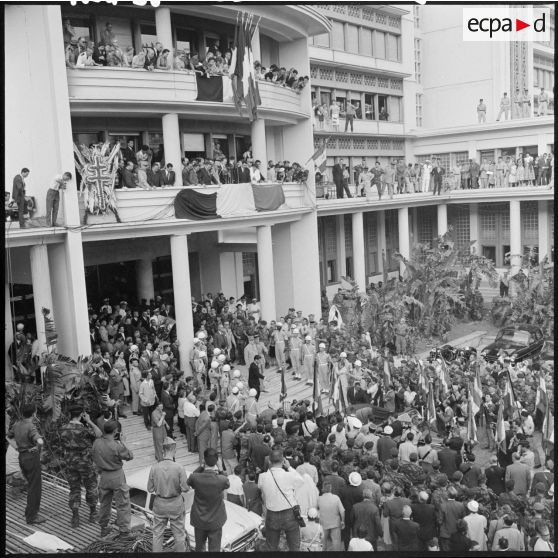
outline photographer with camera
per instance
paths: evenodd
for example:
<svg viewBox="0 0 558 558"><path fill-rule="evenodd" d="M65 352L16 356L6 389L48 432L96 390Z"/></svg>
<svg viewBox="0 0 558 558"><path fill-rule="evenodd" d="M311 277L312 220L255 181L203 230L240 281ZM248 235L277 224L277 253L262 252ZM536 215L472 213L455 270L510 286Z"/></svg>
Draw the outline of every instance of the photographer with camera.
<svg viewBox="0 0 558 558"><path fill-rule="evenodd" d="M306 526L295 498L295 489L305 482L300 474L291 467L288 460L284 458L281 450L273 450L269 457L270 467L267 472L260 474L258 482L266 509L265 520L265 536L270 551L277 551L281 532L285 532L289 551L300 551L300 527Z"/></svg>
<svg viewBox="0 0 558 558"><path fill-rule="evenodd" d="M225 472L219 470L217 464L219 456L216 449L208 448L203 453L205 466L201 466L188 477L187 484L194 489L194 499L191 510L190 521L195 533L195 552L204 552L207 540L209 552L219 552L221 549L222 527L226 523L227 517L224 501L224 492L230 487L230 483Z"/></svg>
<svg viewBox="0 0 558 558"><path fill-rule="evenodd" d="M104 424L104 434L94 442L92 450L92 458L100 474L99 487L99 499L100 503L99 520L101 527L101 538L110 533L108 525L110 520L112 502L114 497L116 510L116 523L119 528L121 538L129 535L131 530L131 508L129 492L129 488L126 483L126 479L123 469L123 460L127 461L133 459L133 452L127 448L122 439L122 435L118 431L118 422L110 420Z"/></svg>
<svg viewBox="0 0 558 558"><path fill-rule="evenodd" d="M97 518L97 504L98 500L97 477L91 454L94 441L102 436L101 430L93 423L88 415L81 406L74 406L69 409L70 417L70 422L62 427L60 433L61 444L63 448L66 465L66 475L70 490L69 497L69 506L72 511L71 527L76 528L80 526L79 510L81 502L81 483L84 487L86 492L86 501L90 509L89 522L93 523Z"/></svg>

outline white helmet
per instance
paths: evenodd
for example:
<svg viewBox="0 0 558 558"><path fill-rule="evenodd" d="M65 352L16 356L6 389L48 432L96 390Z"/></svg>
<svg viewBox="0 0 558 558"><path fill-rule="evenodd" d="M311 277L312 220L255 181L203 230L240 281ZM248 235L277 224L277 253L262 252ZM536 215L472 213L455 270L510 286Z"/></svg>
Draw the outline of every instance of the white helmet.
<svg viewBox="0 0 558 558"><path fill-rule="evenodd" d="M213 350L213 354L215 355L219 355L221 353L220 349L216 348Z"/></svg>
<svg viewBox="0 0 558 558"><path fill-rule="evenodd" d="M361 364L362 364L360 360L356 360L354 363L355 366L361 366Z"/></svg>
<svg viewBox="0 0 558 558"><path fill-rule="evenodd" d="M240 390L239 391L244 389L244 386L242 382L238 382L236 387Z"/></svg>
<svg viewBox="0 0 558 558"><path fill-rule="evenodd" d="M223 368L222 368L224 372L229 372L230 370L230 366L227 364L223 365Z"/></svg>
<svg viewBox="0 0 558 558"><path fill-rule="evenodd" d="M233 373L233 377L235 378L239 378L241 375L241 374L240 370L236 369L235 369Z"/></svg>
<svg viewBox="0 0 558 558"><path fill-rule="evenodd" d="M319 348L326 348L326 345L324 343L320 343L319 346Z"/></svg>
<svg viewBox="0 0 558 558"><path fill-rule="evenodd" d="M231 391L232 391L233 394L238 394L239 392L239 391L238 387L234 386L236 387L233 387Z"/></svg>
<svg viewBox="0 0 558 558"><path fill-rule="evenodd" d="M206 334L202 331L200 331L197 335L199 339L204 339L206 336Z"/></svg>
<svg viewBox="0 0 558 558"><path fill-rule="evenodd" d="M257 390L253 388L252 387L249 391L249 396L251 397L255 397L257 394Z"/></svg>
<svg viewBox="0 0 558 558"><path fill-rule="evenodd" d="M310 341L312 340L311 336L307 335L305 338L305 340L310 340Z"/></svg>
<svg viewBox="0 0 558 558"><path fill-rule="evenodd" d="M199 357L201 358L205 358L207 355L205 351L200 351L199 353Z"/></svg>
<svg viewBox="0 0 558 558"><path fill-rule="evenodd" d="M222 363L226 360L226 356L222 354L220 354L217 359L218 361L218 362Z"/></svg>
<svg viewBox="0 0 558 558"><path fill-rule="evenodd" d="M194 338L193 341L194 344L198 343L202 340L199 338Z"/></svg>
<svg viewBox="0 0 558 558"><path fill-rule="evenodd" d="M294 334L299 334L299 330L298 328L294 328L293 331Z"/></svg>
<svg viewBox="0 0 558 558"><path fill-rule="evenodd" d="M339 356L341 358L347 358L347 354L345 352L341 352Z"/></svg>
<svg viewBox="0 0 558 558"><path fill-rule="evenodd" d="M219 363L216 361L212 361L211 366L212 369L215 369L219 367Z"/></svg>

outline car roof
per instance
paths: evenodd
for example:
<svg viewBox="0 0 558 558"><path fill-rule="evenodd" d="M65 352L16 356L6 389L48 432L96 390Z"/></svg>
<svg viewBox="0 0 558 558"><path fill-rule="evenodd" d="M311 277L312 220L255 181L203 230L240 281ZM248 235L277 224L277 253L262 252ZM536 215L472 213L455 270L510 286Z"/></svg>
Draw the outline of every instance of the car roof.
<svg viewBox="0 0 558 558"><path fill-rule="evenodd" d="M516 330L520 331L522 330L530 332L539 331L541 329L537 326L529 324L515 324L513 325L507 326L503 328L502 327L502 331Z"/></svg>

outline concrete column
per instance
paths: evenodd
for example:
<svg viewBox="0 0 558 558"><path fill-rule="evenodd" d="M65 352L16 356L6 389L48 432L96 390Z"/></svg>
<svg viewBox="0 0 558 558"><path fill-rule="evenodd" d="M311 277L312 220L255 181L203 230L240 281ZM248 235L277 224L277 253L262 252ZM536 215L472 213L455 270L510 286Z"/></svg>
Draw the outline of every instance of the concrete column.
<svg viewBox="0 0 558 558"><path fill-rule="evenodd" d="M515 275L521 267L522 256L521 227L521 205L519 200L510 200L509 204L510 216L510 241L511 263L511 276Z"/></svg>
<svg viewBox="0 0 558 558"><path fill-rule="evenodd" d="M437 206L437 223L438 235L440 236L444 234L448 231L448 223L447 208L447 204L442 203Z"/></svg>
<svg viewBox="0 0 558 558"><path fill-rule="evenodd" d="M137 292L138 300L145 299L149 303L149 299L154 299L155 295L154 290L154 283L152 261L151 256L137 261L136 264Z"/></svg>
<svg viewBox="0 0 558 558"><path fill-rule="evenodd" d="M398 209L398 224L399 246L399 253L407 259L410 257L409 229L408 208L404 207ZM402 263L400 265L400 273L402 276L406 266Z"/></svg>
<svg viewBox="0 0 558 558"><path fill-rule="evenodd" d="M182 174L180 138L178 114L174 113L163 115L162 122L165 164L171 163L176 176L175 186L182 186Z"/></svg>
<svg viewBox="0 0 558 558"><path fill-rule="evenodd" d="M30 248L30 256L34 306L37 336L40 346L42 352L47 350L44 320L42 312L42 308L48 308L51 312L50 316L54 319L53 305L49 272L48 250L47 245L35 245Z"/></svg>
<svg viewBox="0 0 558 558"><path fill-rule="evenodd" d="M477 146L476 141L472 140L468 142L468 157L471 159L476 160L477 158Z"/></svg>
<svg viewBox="0 0 558 558"><path fill-rule="evenodd" d="M345 222L344 215L336 215L336 232L337 248L336 252L337 256L337 273L339 278L346 275L346 255Z"/></svg>
<svg viewBox="0 0 558 558"><path fill-rule="evenodd" d="M179 342L180 369L184 371L189 375L188 356L193 345L192 341L194 333L191 294L188 243L187 234L181 235L174 235L170 237L172 268L175 313L177 338Z"/></svg>
<svg viewBox="0 0 558 558"><path fill-rule="evenodd" d="M261 169L266 169L268 160L267 155L265 120L260 118L253 121L251 125L251 133L252 153L255 160L261 160Z"/></svg>
<svg viewBox="0 0 558 558"><path fill-rule="evenodd" d="M385 210L377 211L377 229L378 251L378 271L383 274L384 270L384 259L383 255L386 255L386 237L385 233L386 229L385 222Z"/></svg>
<svg viewBox="0 0 558 558"><path fill-rule="evenodd" d="M537 141L538 155L541 155L545 153L550 153L550 151L548 148L548 142L545 134L538 134L537 137Z"/></svg>
<svg viewBox="0 0 558 558"><path fill-rule="evenodd" d="M470 203L469 206L469 216L470 238L470 242L476 241L476 243L471 246L471 252L477 255L481 255L480 239L479 230L479 203Z"/></svg>
<svg viewBox="0 0 558 558"><path fill-rule="evenodd" d="M260 61L261 63L261 55L260 38L260 34L259 25L256 29L252 38L252 49L254 61Z"/></svg>
<svg viewBox="0 0 558 558"><path fill-rule="evenodd" d="M538 236L539 244L538 249L539 257L539 261L543 260L546 255L550 258L549 233L549 219L548 202L545 200L538 200Z"/></svg>
<svg viewBox="0 0 558 558"><path fill-rule="evenodd" d="M9 354L9 350L14 338L11 304L10 299L10 288L8 282L6 282L5 287L5 380L13 380L13 374Z"/></svg>
<svg viewBox="0 0 558 558"><path fill-rule="evenodd" d="M158 41L162 43L163 47L169 49L172 54L173 47L172 36L171 15L170 8L166 7L158 7L155 11L155 20L156 32Z"/></svg>
<svg viewBox="0 0 558 558"><path fill-rule="evenodd" d="M362 291L365 291L366 287L365 256L364 230L363 225L363 212L357 212L352 214L352 229L353 251L353 257L354 279Z"/></svg>
<svg viewBox="0 0 558 558"><path fill-rule="evenodd" d="M268 322L277 318L276 317L275 280L273 260L272 235L272 230L270 225L257 226L258 275L260 288L260 296L261 314L262 318Z"/></svg>

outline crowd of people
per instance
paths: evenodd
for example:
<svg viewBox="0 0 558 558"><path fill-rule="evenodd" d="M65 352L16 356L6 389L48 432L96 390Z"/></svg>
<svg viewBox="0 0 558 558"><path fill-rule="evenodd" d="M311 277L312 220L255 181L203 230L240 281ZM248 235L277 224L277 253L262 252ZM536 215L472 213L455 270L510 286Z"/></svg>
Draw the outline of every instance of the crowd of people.
<svg viewBox="0 0 558 558"><path fill-rule="evenodd" d="M302 183L306 181L308 173L299 163L286 161L275 162L271 160L267 162L267 167L260 161L253 158L251 148L244 152L241 159L229 158L222 152L219 142L215 142L212 154L213 158L196 157L191 159L183 158L181 168L183 186L211 185L270 182L295 182ZM138 188L149 189L174 185L176 181L176 172L171 162L165 165L163 150L159 150L159 156L156 161L151 149L144 144L136 153L133 140L127 143L122 138L115 188L120 189Z"/></svg>
<svg viewBox="0 0 558 558"><path fill-rule="evenodd" d="M457 161L449 168L444 167L440 158L433 156L422 163L405 163L403 159L392 159L384 166L378 160L372 169L364 164L354 167L357 197L369 197L376 189L380 200L386 191L390 199L396 194L419 193L431 192L435 195L440 195L442 191L465 189L478 189L541 186L553 187L554 159L552 154L546 153L534 156L526 152L516 157L498 157L496 161L482 157L481 163L473 159L462 162ZM349 168L341 158L332 168L332 180L336 188L336 197L353 197L350 187L351 177ZM323 173L317 171L316 176L316 184L322 184L328 181L328 170Z"/></svg>
<svg viewBox="0 0 558 558"><path fill-rule="evenodd" d="M110 22L107 22L98 45L92 40L83 36L78 37L69 19L63 23L66 67L71 68L102 67L122 67L135 69L183 71L205 76L229 76L233 52L231 48L221 49L218 44L212 44L204 55L180 49L169 50L159 41L143 44L140 51L136 52L133 46L121 47ZM269 82L292 89L299 93L309 84L309 76L300 76L295 68L288 69L272 63L267 69L258 61L254 61L254 72L256 79Z"/></svg>
<svg viewBox="0 0 558 558"><path fill-rule="evenodd" d="M404 323L395 330L393 341L384 347L373 347L367 334L354 335L343 325L327 320L327 307L319 318L291 308L285 315L271 322L262 321L259 301L208 294L192 304L195 339L187 359L179 351L172 306L159 297L131 308L125 300L115 305L107 298L99 308L90 307L92 355L86 372L103 395L108 410L93 422L80 408L72 410L72 420L89 433L90 461L101 470L98 513L95 491L86 483L92 521L99 521L103 535L108 533L108 512L114 496L121 536L129 536L129 504L119 487L126 481L121 462L134 456L125 444L125 429L110 417L124 416L127 405L153 435L155 465L150 489L162 498L154 509L154 546L160 543L166 519L177 517L176 502L165 507L164 500L195 487L192 515L198 551L209 541L209 550L219 550L222 528L226 518L223 498L264 516L265 526L259 550L405 550L418 551L513 550L554 550L554 446L546 439L542 460L540 430L544 428L544 405L553 405L553 366L535 360L513 363L503 353L495 363L486 363L473 352L447 364L433 355L424 362L407 353ZM263 405L259 394L269 390L269 378L280 372L283 393L296 380L312 386L313 396L300 400L289 400L286 392L281 403ZM185 444L189 452L198 454L200 467L186 483L172 463L177 444ZM39 443L40 435L23 424L13 432L19 452ZM469 391L474 376L479 379L483 398L477 413L471 410ZM71 508L79 491L80 476L72 477ZM28 512L29 523L40 522L36 500ZM480 446L491 453L489 463L480 465ZM209 525L203 522L209 509L219 519ZM435 418L427 410L430 393L435 406ZM510 405L508 397L512 383L517 405ZM332 394L322 410L321 392ZM23 471L31 475L32 467L21 461Z"/></svg>
<svg viewBox="0 0 558 558"><path fill-rule="evenodd" d="M360 102L347 100L343 103L343 107L337 100L332 101L330 105L326 103L318 103L317 99L314 99L312 108L314 117L313 126L315 130L323 130L340 131L340 119L344 117L345 121L344 133L350 128L352 133L354 130L354 119L363 119L362 109ZM383 121L389 121L389 114L385 105L379 106L378 120Z"/></svg>

